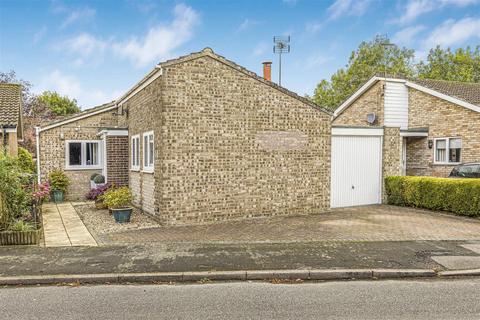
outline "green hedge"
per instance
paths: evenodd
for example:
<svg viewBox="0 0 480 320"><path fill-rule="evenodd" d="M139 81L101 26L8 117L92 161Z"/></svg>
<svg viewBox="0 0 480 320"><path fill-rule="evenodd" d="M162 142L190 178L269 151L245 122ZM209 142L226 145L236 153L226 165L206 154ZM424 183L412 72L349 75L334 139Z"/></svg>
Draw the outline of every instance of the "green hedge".
<svg viewBox="0 0 480 320"><path fill-rule="evenodd" d="M458 179L425 177L403 176L393 176L385 178L385 185L388 203L394 205L407 206L452 212L460 215L480 217L480 179Z"/></svg>

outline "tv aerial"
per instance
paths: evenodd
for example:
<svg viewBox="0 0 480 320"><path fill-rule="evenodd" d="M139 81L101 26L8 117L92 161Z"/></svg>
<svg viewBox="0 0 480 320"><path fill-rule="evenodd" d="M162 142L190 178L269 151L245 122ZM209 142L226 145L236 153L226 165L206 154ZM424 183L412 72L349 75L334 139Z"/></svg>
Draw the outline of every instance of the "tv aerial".
<svg viewBox="0 0 480 320"><path fill-rule="evenodd" d="M273 41L274 39L274 44L273 51L274 53L279 54L279 80L278 84L281 86L282 61L282 54L289 53L290 51L290 35L286 35L288 36L274 36Z"/></svg>

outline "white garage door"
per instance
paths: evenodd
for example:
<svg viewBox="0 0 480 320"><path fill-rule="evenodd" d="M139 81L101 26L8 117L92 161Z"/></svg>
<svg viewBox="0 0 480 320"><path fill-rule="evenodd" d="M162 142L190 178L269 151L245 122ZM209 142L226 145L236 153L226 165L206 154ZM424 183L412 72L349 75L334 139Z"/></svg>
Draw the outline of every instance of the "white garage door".
<svg viewBox="0 0 480 320"><path fill-rule="evenodd" d="M382 156L382 135L375 136L373 131L367 131L368 135L364 136L344 135L332 135L331 179L331 207L342 207L375 204L381 203L381 194L382 182L381 178Z"/></svg>

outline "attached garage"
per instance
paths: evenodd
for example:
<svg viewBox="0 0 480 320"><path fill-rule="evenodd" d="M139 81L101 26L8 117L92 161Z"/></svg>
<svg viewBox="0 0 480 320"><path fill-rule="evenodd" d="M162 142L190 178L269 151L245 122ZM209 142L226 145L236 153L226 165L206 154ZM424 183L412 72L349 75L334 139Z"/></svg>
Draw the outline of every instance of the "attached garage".
<svg viewBox="0 0 480 320"><path fill-rule="evenodd" d="M383 128L358 128L332 127L332 133L331 166L331 208L374 204L378 204L382 202L382 160Z"/></svg>

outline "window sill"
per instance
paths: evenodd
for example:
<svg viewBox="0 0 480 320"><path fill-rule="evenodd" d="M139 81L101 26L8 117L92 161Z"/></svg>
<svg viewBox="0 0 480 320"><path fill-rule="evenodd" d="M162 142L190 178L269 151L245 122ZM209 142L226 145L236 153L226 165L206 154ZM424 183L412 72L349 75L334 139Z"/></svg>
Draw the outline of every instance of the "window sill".
<svg viewBox="0 0 480 320"><path fill-rule="evenodd" d="M436 166L456 166L461 164L461 162L450 163L434 162L433 165Z"/></svg>
<svg viewBox="0 0 480 320"><path fill-rule="evenodd" d="M154 170L152 169L145 169L141 171L142 173L153 174L154 172Z"/></svg>
<svg viewBox="0 0 480 320"><path fill-rule="evenodd" d="M140 172L140 168L130 168L130 171L135 172Z"/></svg>
<svg viewBox="0 0 480 320"><path fill-rule="evenodd" d="M76 167L65 167L65 171L72 171L89 170L101 170L104 168L101 166L80 166Z"/></svg>

